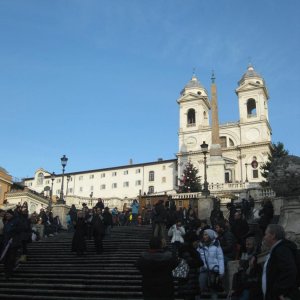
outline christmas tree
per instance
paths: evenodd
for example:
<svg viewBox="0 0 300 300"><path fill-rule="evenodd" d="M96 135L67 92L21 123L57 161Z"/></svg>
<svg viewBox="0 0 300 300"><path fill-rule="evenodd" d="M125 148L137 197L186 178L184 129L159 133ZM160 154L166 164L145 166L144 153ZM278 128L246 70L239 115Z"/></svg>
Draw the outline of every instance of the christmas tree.
<svg viewBox="0 0 300 300"><path fill-rule="evenodd" d="M180 179L179 193L196 192L200 192L202 189L200 180L201 176L197 176L199 170L195 168L191 162L188 162L183 172L182 179Z"/></svg>

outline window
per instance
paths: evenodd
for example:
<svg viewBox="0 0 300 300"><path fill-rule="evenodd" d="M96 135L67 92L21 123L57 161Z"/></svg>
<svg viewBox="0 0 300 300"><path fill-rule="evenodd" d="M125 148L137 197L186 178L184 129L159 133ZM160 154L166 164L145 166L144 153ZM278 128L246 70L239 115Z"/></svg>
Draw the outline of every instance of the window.
<svg viewBox="0 0 300 300"><path fill-rule="evenodd" d="M56 183L61 183L61 178L58 178L56 181Z"/></svg>
<svg viewBox="0 0 300 300"><path fill-rule="evenodd" d="M94 174L92 174L88 176L90 177L88 178L93 179L94 178Z"/></svg>
<svg viewBox="0 0 300 300"><path fill-rule="evenodd" d="M234 146L234 143L232 139L230 138L228 138L229 142L229 146L231 147Z"/></svg>
<svg viewBox="0 0 300 300"><path fill-rule="evenodd" d="M206 119L207 119L207 112L205 111L203 111L203 118Z"/></svg>
<svg viewBox="0 0 300 300"><path fill-rule="evenodd" d="M117 188L117 183L113 183L112 186L113 189Z"/></svg>
<svg viewBox="0 0 300 300"><path fill-rule="evenodd" d="M141 184L141 180L136 180L135 184L136 186L140 186Z"/></svg>
<svg viewBox="0 0 300 300"><path fill-rule="evenodd" d="M90 191L93 191L94 189L94 187L92 186L90 186Z"/></svg>
<svg viewBox="0 0 300 300"><path fill-rule="evenodd" d="M162 167L163 170L166 170L166 166L164 164Z"/></svg>
<svg viewBox="0 0 300 300"><path fill-rule="evenodd" d="M112 173L113 178L115 176L117 176L117 172L115 171L113 172Z"/></svg>
<svg viewBox="0 0 300 300"><path fill-rule="evenodd" d="M149 186L148 189L148 194L154 193L154 186Z"/></svg>
<svg viewBox="0 0 300 300"><path fill-rule="evenodd" d="M101 190L104 190L106 187L105 183L104 185L103 183L100 187Z"/></svg>
<svg viewBox="0 0 300 300"><path fill-rule="evenodd" d="M141 171L141 169L136 169L136 174L139 174Z"/></svg>
<svg viewBox="0 0 300 300"><path fill-rule="evenodd" d="M182 209L183 205L183 202L184 201L180 200L178 202L179 209L181 207Z"/></svg>
<svg viewBox="0 0 300 300"><path fill-rule="evenodd" d="M196 121L195 116L195 110L193 109L189 109L187 115L187 124L188 128L190 126L195 126Z"/></svg>
<svg viewBox="0 0 300 300"><path fill-rule="evenodd" d="M105 178L105 173L101 173L100 177L103 178Z"/></svg>
<svg viewBox="0 0 300 300"><path fill-rule="evenodd" d="M255 100L251 98L252 99L248 99L247 104L247 112L248 118L255 117L256 117L256 104Z"/></svg>
<svg viewBox="0 0 300 300"><path fill-rule="evenodd" d="M37 179L37 183L38 185L42 185L43 183L44 178L44 174L43 173L39 173Z"/></svg>
<svg viewBox="0 0 300 300"><path fill-rule="evenodd" d="M123 173L124 175L128 175L128 170L125 170Z"/></svg>
<svg viewBox="0 0 300 300"><path fill-rule="evenodd" d="M80 187L79 190L81 192L83 192L83 187Z"/></svg>
<svg viewBox="0 0 300 300"><path fill-rule="evenodd" d="M56 190L56 195L59 195L60 193L60 189Z"/></svg>
<svg viewBox="0 0 300 300"><path fill-rule="evenodd" d="M166 177L162 177L162 183L166 183Z"/></svg>
<svg viewBox="0 0 300 300"><path fill-rule="evenodd" d="M123 187L129 187L129 182L127 181L125 182L123 182Z"/></svg>
<svg viewBox="0 0 300 300"><path fill-rule="evenodd" d="M73 193L73 188L69 188L68 191L69 189L69 193Z"/></svg>
<svg viewBox="0 0 300 300"><path fill-rule="evenodd" d="M253 178L255 178L255 179L259 177L258 170L256 169L254 170L253 171Z"/></svg>
<svg viewBox="0 0 300 300"><path fill-rule="evenodd" d="M79 176L79 181L82 181L83 180L83 176Z"/></svg>
<svg viewBox="0 0 300 300"><path fill-rule="evenodd" d="M149 181L154 181L154 171L150 171L149 174Z"/></svg>

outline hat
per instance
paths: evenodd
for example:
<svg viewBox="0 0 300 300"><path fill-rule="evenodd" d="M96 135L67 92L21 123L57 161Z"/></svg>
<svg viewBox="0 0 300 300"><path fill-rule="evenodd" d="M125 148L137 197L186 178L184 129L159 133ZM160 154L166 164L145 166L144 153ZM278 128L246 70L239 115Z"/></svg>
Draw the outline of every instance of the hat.
<svg viewBox="0 0 300 300"><path fill-rule="evenodd" d="M216 232L214 230L210 229L205 229L204 232L205 233L209 236L211 240L213 240L217 238L218 236Z"/></svg>

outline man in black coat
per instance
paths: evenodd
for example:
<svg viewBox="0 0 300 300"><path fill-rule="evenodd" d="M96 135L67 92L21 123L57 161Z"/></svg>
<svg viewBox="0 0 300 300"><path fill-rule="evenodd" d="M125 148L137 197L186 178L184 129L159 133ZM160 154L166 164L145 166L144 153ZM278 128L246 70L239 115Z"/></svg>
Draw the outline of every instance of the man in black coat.
<svg viewBox="0 0 300 300"><path fill-rule="evenodd" d="M287 299L296 300L300 300L300 293L297 284L297 275L296 256L297 246L292 242L285 239L285 233L282 226L275 224L269 224L265 232L264 241L266 246L270 247L270 252L266 259L263 270L262 281L262 290L266 300L282 300Z"/></svg>
<svg viewBox="0 0 300 300"><path fill-rule="evenodd" d="M172 271L178 264L178 260L174 257L170 251L164 251L162 248L162 243L160 237L152 237L150 241L150 247L149 251L142 253L140 258L137 260L136 265L140 271L142 275L142 282L143 298L146 300L174 300L174 284L172 276Z"/></svg>
<svg viewBox="0 0 300 300"><path fill-rule="evenodd" d="M103 253L103 240L105 233L105 226L103 222L103 218L101 214L101 209L97 207L96 212L92 218L91 223L92 234L93 234L95 246L97 254L99 254Z"/></svg>

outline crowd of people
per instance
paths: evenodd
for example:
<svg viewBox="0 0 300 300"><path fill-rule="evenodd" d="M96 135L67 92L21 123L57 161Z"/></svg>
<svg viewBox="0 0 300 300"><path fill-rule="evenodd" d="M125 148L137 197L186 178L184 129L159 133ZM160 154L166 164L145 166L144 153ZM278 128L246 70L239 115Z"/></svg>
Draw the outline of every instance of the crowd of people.
<svg viewBox="0 0 300 300"><path fill-rule="evenodd" d="M272 204L270 200L264 200L262 204L257 222L258 226L251 227L248 223L249 219L253 220L251 207L244 203L249 209L243 210L241 206L232 204L228 206L230 219L225 219L217 200L209 220L199 220L196 214L192 208L177 210L174 203L168 203L167 208L162 200L155 205L152 214L153 235L150 241L149 251L142 253L136 264L143 276L143 289L144 299L174 299L174 283L178 282L178 296L187 300L202 299L203 295L209 294L212 299L218 299L218 294L222 292L228 295L228 299L237 300L267 300L300 299L297 264L298 257L296 244L285 239L284 229L278 224L270 224L274 213ZM176 267L180 266L183 258L188 265L189 271L185 277L174 280L172 273ZM239 268L229 281L228 270L231 261L239 261ZM263 251L270 250L264 265L258 264L257 257Z"/></svg>
<svg viewBox="0 0 300 300"><path fill-rule="evenodd" d="M228 218L224 217L218 199L214 199L214 206L209 219L200 220L192 207L177 209L174 200L165 202L161 200L156 203L152 209L141 208L138 200L134 200L129 208L120 213L117 208L108 209L100 198L96 205L90 209L84 202L79 210L73 204L67 215L68 232L73 234L72 244L69 249L79 255L83 255L87 250L86 239L93 239L96 253L103 254L103 236L110 238L112 226L131 226L152 225L152 234L149 251L142 253L136 264L143 277L142 284L144 299L174 299L174 282L178 283L178 295L186 300L202 299L202 294L209 293L212 299L217 299L219 292L227 293L231 300L254 300L300 299L296 281L298 272L295 261L297 248L295 244L285 239L283 228L279 225L271 224L274 212L271 200L263 201L257 220L258 227L250 226L249 220L253 221L253 207L249 200L243 199L241 203L236 204L232 201L228 206ZM28 214L28 206L25 202L14 210L0 211L0 259L3 263L6 278L10 278L13 272L18 266L19 262L26 260L27 250L27 244L36 240L53 236L62 229L59 217L54 217L50 209L41 209L39 213ZM174 279L172 272L184 262L188 268L187 276ZM230 262L239 260L239 266L230 283L227 275ZM257 259L258 255L267 248L270 250L264 265L258 264Z"/></svg>
<svg viewBox="0 0 300 300"><path fill-rule="evenodd" d="M49 209L40 209L39 213L34 212L29 215L28 206L27 201L22 204L18 204L14 210L10 209L5 211L3 210L0 211L0 261L3 262L4 268L5 278L9 279L14 271L18 268L20 262L26 262L28 252L27 247L28 243L52 236L56 235L62 228L61 223L58 217L53 217L52 211Z"/></svg>

